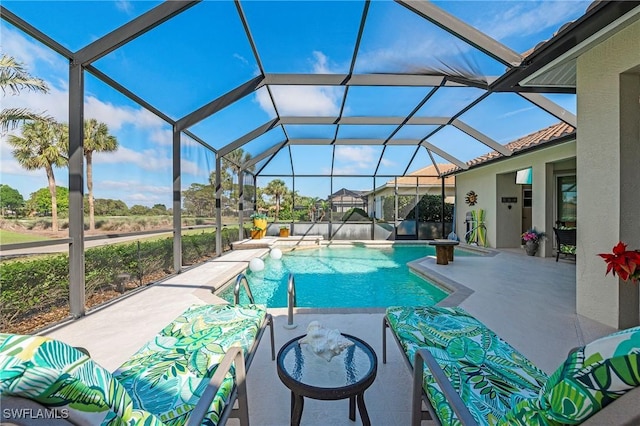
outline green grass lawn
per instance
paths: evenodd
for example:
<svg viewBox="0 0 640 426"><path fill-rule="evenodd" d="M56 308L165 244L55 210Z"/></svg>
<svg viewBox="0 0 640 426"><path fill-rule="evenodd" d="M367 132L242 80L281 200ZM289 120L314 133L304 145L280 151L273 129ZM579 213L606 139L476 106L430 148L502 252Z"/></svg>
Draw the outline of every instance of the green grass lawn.
<svg viewBox="0 0 640 426"><path fill-rule="evenodd" d="M37 235L31 234L20 233L11 231L4 230L0 230L0 245L30 242L48 240L49 238Z"/></svg>

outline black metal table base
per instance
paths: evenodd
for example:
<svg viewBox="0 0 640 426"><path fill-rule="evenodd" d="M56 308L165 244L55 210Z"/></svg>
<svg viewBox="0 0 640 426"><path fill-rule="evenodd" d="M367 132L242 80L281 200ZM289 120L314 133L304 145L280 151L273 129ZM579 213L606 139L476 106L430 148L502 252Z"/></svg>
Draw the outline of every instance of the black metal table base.
<svg viewBox="0 0 640 426"><path fill-rule="evenodd" d="M352 422L356 420L356 404L359 411L363 426L370 426L371 424L366 407L364 399L364 392L349 397L349 418ZM301 421L302 413L304 406L304 397L291 392L291 426L299 426Z"/></svg>

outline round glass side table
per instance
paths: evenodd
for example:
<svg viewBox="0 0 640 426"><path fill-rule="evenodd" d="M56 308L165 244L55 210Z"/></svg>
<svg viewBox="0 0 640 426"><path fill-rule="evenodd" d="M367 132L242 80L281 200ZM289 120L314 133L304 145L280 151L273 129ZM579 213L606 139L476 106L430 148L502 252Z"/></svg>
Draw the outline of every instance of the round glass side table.
<svg viewBox="0 0 640 426"><path fill-rule="evenodd" d="M364 400L364 392L374 381L377 371L377 358L373 349L365 342L359 338L346 334L342 335L354 343L338 355L327 361L311 351L304 345L297 343L304 335L299 336L286 343L279 351L277 358L277 370L279 378L291 392L291 425L296 426L300 424L304 402L304 397L321 400L336 400L349 398L349 418L355 422L355 409L357 405L363 425L368 426L370 422Z"/></svg>

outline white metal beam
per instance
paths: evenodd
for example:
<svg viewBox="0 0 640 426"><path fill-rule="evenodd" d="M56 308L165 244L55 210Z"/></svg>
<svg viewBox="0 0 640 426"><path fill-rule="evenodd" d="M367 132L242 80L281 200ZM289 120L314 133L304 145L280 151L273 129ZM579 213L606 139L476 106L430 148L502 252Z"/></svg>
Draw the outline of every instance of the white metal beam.
<svg viewBox="0 0 640 426"><path fill-rule="evenodd" d="M403 123L406 118L399 116L395 117L387 116L389 117L372 116L344 117L340 118L336 117L319 117L297 116L286 116L280 118L280 124L287 125L299 125L303 124L312 125L330 125L334 124L345 125L399 125ZM406 124L411 125L441 125L448 124L452 118L448 117L423 117L413 116L408 120Z"/></svg>
<svg viewBox="0 0 640 426"><path fill-rule="evenodd" d="M181 131L190 127L196 124L202 120L230 105L240 99L255 91L259 86L264 77L258 76L253 79L235 88L211 102L207 104L195 111L180 119L176 123L177 128Z"/></svg>
<svg viewBox="0 0 640 426"><path fill-rule="evenodd" d="M77 52L74 59L76 62L85 66L97 60L123 45L157 26L178 14L200 2L202 0L196 0L190 1L180 0L178 1L166 1L162 3L145 13L132 20L106 35L94 41Z"/></svg>
<svg viewBox="0 0 640 426"><path fill-rule="evenodd" d="M570 112L544 96L536 93L517 93L521 96L540 108L564 122L576 128L577 128L577 117Z"/></svg>
<svg viewBox="0 0 640 426"><path fill-rule="evenodd" d="M431 87L440 86L445 78L444 76L438 76L414 74L354 74L350 78L348 74L302 74L280 73L266 73L263 85L303 85L326 86L402 86ZM452 82L448 85L459 87L464 85L457 82Z"/></svg>
<svg viewBox="0 0 640 426"><path fill-rule="evenodd" d="M224 156L237 149L241 147L247 143L260 136L272 129L279 124L279 120L276 118L262 125L232 142L226 145L218 150L221 156Z"/></svg>
<svg viewBox="0 0 640 426"><path fill-rule="evenodd" d="M463 132L487 146L498 152L504 156L511 156L512 152L510 149L505 146L500 144L491 138L484 134L480 132L458 119L455 119L451 124Z"/></svg>
<svg viewBox="0 0 640 426"><path fill-rule="evenodd" d="M466 170L470 167L466 163L453 156L427 141L422 141L421 145L430 151L434 152L441 157L449 161L462 169Z"/></svg>
<svg viewBox="0 0 640 426"><path fill-rule="evenodd" d="M258 163L258 162L271 155L275 154L288 143L284 141L266 150L242 164L242 169L246 170Z"/></svg>

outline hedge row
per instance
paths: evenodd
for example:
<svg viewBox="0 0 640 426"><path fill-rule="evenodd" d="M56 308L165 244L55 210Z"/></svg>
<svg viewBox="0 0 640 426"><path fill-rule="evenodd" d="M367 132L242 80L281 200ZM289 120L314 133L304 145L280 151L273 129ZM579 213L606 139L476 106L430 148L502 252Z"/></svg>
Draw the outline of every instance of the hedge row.
<svg viewBox="0 0 640 426"><path fill-rule="evenodd" d="M69 259L67 254L58 254L50 256L5 262L0 262L0 304L2 305L0 330L5 330L12 324L26 320L34 315L44 313L56 307L68 305L69 279ZM89 248L85 251L85 289L87 298L105 289L115 289L125 281L134 284L140 285L156 281L173 272L173 238L166 238L150 241L142 241ZM200 234L182 235L183 264L188 265L195 264L215 255L215 232L204 232ZM238 228L223 228L222 232L223 252L229 250L232 242L238 240Z"/></svg>

